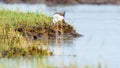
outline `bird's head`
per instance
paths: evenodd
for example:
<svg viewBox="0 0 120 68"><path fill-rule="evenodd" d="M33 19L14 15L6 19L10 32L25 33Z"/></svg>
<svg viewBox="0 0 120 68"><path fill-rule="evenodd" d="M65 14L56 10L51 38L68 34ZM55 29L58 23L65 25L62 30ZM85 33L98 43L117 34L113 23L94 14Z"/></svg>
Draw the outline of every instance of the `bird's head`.
<svg viewBox="0 0 120 68"><path fill-rule="evenodd" d="M63 12L57 12L54 14L58 14L64 17L65 17L65 11Z"/></svg>

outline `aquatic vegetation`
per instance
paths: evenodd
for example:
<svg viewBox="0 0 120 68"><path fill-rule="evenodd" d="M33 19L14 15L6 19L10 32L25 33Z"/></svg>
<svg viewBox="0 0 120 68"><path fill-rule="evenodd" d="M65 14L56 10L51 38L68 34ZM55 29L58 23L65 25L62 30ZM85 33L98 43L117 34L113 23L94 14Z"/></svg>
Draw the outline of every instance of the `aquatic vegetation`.
<svg viewBox="0 0 120 68"><path fill-rule="evenodd" d="M24 35L23 37L23 33L21 33L18 31L15 30L18 28L24 26L29 29L29 26L42 26L48 23L49 24L51 19L50 18L50 17L40 13L39 14L37 13L32 13L30 12L24 13L16 11L2 10L0 10L0 43L1 41L0 46L0 57L11 57L17 55L32 55L40 53L39 55L50 55L51 51L50 53L46 48L45 50L36 48L42 45L43 45L41 41L34 41L31 39L27 40L25 37ZM39 52L34 52L34 51L38 51Z"/></svg>
<svg viewBox="0 0 120 68"><path fill-rule="evenodd" d="M0 68L57 68L55 66L50 64L51 63L47 63L48 60L44 60L43 62L43 57L41 56L32 56L30 57L19 57L11 58L7 59L9 58L4 58L1 60L0 61ZM47 58L47 56L44 57ZM46 62L46 63L45 64L45 62Z"/></svg>
<svg viewBox="0 0 120 68"><path fill-rule="evenodd" d="M53 53L48 51L48 49L43 49L38 47L32 46L28 46L30 47L25 48L11 47L10 49L2 51L2 57L8 57L6 58L14 57L21 56L25 57L34 55L35 56L42 56L40 55L44 56L48 56L53 55Z"/></svg>
<svg viewBox="0 0 120 68"><path fill-rule="evenodd" d="M64 65L62 68L105 68L107 67L103 66L99 63L95 65L94 64L88 65L89 64L83 65L79 65L71 64L67 66ZM54 68L55 68L55 67L54 66ZM58 68L59 68L59 67L58 66Z"/></svg>

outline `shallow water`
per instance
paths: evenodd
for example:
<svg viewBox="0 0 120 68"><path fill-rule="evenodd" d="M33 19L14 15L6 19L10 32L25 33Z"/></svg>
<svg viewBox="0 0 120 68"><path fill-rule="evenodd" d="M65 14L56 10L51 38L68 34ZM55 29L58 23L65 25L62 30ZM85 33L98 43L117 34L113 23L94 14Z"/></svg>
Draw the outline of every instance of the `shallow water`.
<svg viewBox="0 0 120 68"><path fill-rule="evenodd" d="M25 12L27 11L38 12L44 12L44 13L49 15L52 16L52 14L56 11L66 11L66 16L65 20L75 27L75 29L81 34L85 36L83 37L82 37L66 41L63 41L62 45L56 46L54 44L50 46L50 49L54 50L54 56L46 57L42 57L40 61L39 62L38 58L26 59L23 61L22 62L23 59L1 59L0 61L0 65L11 65L6 67L8 68L14 68L12 67L14 64L18 66L16 67L23 68L33 68L35 65L35 68L37 68L37 66L40 63L44 64L43 68L49 65L52 65L59 68L67 67L82 68L86 66L87 65L91 67L92 68L96 68L100 63L102 68L119 68L120 66L119 64L120 60L120 45L120 35L120 6L114 5L80 5L66 6L48 7L42 4L41 5L37 4L36 5L24 4L1 4L0 7L7 9L13 10L17 10ZM30 61L28 62L23 62L26 60ZM33 63L33 59L35 60Z"/></svg>

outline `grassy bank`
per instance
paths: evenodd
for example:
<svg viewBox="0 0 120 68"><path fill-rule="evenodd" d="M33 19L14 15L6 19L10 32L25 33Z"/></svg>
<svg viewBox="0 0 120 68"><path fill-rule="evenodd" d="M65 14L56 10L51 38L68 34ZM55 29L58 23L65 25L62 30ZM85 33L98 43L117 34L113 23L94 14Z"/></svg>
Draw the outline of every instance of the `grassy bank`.
<svg viewBox="0 0 120 68"><path fill-rule="evenodd" d="M29 27L38 26L44 26L46 24L50 24L51 18L41 13L32 13L30 12L24 13L17 11L1 10L0 11L0 57L9 57L16 56L21 55L19 56L34 55L50 55L50 54L47 49L45 50L44 50L38 46L43 45L43 43L39 41L34 41L29 39L28 41L25 37L24 35L23 37L23 33L18 32L20 31L15 30L20 27L24 27L23 26L29 29Z"/></svg>
<svg viewBox="0 0 120 68"><path fill-rule="evenodd" d="M55 40L56 36L56 24L52 24L52 18L41 13L35 12L37 13L27 12L25 13L17 11L1 10L0 11L0 56L3 57L7 56L8 57L22 55L22 56L31 55L52 55L52 52L50 52L47 50L48 48L47 46L46 49L42 49L41 46L44 45L48 45L48 40ZM76 32L72 26L68 24L64 21L61 22L58 22L58 33L60 34L61 28L62 30L62 39L68 39L77 37L82 36ZM62 27L61 25L62 22Z"/></svg>

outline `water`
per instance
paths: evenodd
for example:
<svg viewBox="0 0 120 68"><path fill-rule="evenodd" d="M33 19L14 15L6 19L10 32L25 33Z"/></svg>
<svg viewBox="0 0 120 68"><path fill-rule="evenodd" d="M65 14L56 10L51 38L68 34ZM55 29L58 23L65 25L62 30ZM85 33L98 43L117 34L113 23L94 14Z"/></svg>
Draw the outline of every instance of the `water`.
<svg viewBox="0 0 120 68"><path fill-rule="evenodd" d="M23 4L1 4L1 7L7 9L14 10L19 9L19 11L28 12L26 11L37 12L42 12L48 15L52 16L55 11L66 11L66 16L65 20L70 24L74 26L78 33L79 33L85 36L83 37L78 38L70 40L69 40L66 42L64 41L62 46L56 46L52 45L50 46L54 51L55 56L46 57L42 57L42 58L39 62L38 58L33 57L35 58L28 59L29 62L24 62L20 59L16 60L17 59L10 59L6 61L3 59L0 60L0 64L8 64L12 65L17 64L20 68L24 68L28 67L29 68L34 68L31 66L36 66L37 68L37 62L44 64L46 64L42 67L45 67L49 65L51 65L55 66L59 68L68 67L77 68L81 67L82 68L88 65L92 68L96 68L100 63L102 68L118 68L120 67L119 63L120 61L119 57L120 58L120 36L120 6L116 5L80 5L66 6L48 7L46 5L40 4L42 5L36 4L37 5ZM9 60L13 61L10 63L9 63L10 61ZM33 62L32 60L34 59L35 61ZM32 64L34 65L31 65ZM22 67L21 66L22 64Z"/></svg>

